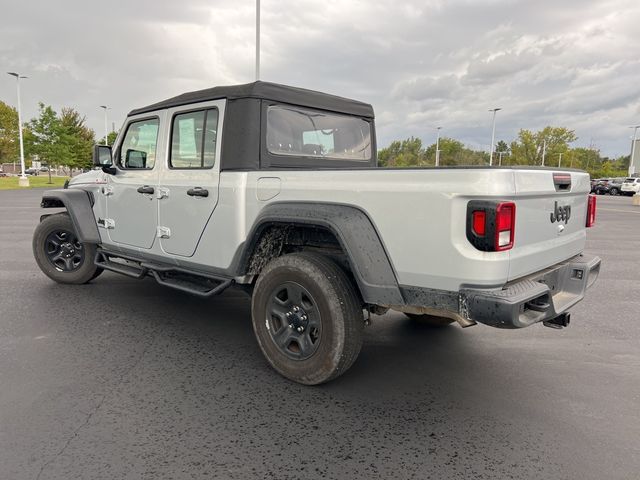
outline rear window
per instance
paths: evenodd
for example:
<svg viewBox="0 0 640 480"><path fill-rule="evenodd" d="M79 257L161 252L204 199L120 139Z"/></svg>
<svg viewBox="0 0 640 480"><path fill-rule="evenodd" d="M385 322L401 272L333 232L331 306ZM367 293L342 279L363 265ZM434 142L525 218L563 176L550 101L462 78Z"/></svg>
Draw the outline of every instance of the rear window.
<svg viewBox="0 0 640 480"><path fill-rule="evenodd" d="M211 109L177 114L174 118L172 124L172 134L170 160L170 167L179 169L212 168L215 163L215 156L217 132L218 114L218 109Z"/></svg>
<svg viewBox="0 0 640 480"><path fill-rule="evenodd" d="M633 183L638 179L636 178L627 178L626 180L625 178L625 183Z"/></svg>
<svg viewBox="0 0 640 480"><path fill-rule="evenodd" d="M372 158L371 133L371 126L369 122L357 117L337 114L302 108L276 105L268 107L267 114L267 148L270 154L285 156L310 157L340 160L352 160L366 162Z"/></svg>

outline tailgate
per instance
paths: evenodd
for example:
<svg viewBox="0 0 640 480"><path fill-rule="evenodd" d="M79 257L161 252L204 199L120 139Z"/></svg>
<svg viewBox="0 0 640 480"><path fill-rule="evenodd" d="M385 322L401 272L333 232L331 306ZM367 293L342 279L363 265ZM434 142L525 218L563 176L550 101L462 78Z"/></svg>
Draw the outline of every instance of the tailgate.
<svg viewBox="0 0 640 480"><path fill-rule="evenodd" d="M546 170L516 170L514 174L517 212L516 217L516 229L514 247L510 252L509 281L519 278L568 259L582 252L585 246L587 205L590 188L589 175L584 172L566 172Z"/></svg>

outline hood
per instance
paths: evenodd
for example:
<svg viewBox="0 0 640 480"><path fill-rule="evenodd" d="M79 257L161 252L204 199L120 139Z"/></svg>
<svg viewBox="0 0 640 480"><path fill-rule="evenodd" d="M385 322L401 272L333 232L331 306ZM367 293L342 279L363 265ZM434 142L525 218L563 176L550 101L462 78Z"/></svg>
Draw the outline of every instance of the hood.
<svg viewBox="0 0 640 480"><path fill-rule="evenodd" d="M71 178L69 181L69 186L87 184L100 184L107 183L106 178L106 174L100 169L94 169Z"/></svg>

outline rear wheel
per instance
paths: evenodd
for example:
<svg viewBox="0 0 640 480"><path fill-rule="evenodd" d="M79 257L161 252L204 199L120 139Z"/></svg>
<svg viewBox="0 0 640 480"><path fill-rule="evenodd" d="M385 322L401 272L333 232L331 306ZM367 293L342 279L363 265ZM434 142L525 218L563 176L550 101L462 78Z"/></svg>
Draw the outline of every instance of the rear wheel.
<svg viewBox="0 0 640 480"><path fill-rule="evenodd" d="M67 213L60 213L45 218L37 227L35 231L32 244L34 256L39 267L46 275L56 282L71 284L83 284L98 276L102 271L93 263L96 251L96 246L92 244L84 244L79 241L72 222Z"/></svg>
<svg viewBox="0 0 640 480"><path fill-rule="evenodd" d="M418 314L404 313L415 324L428 326L435 327L443 327L449 325L455 321L455 320L446 317L442 317L424 314Z"/></svg>
<svg viewBox="0 0 640 480"><path fill-rule="evenodd" d="M318 254L301 252L282 256L273 260L264 268L255 285L252 301L252 315L254 332L264 356L274 369L287 378L301 384L314 385L330 381L343 373L354 363L361 349L364 324L362 302L351 280L337 264L327 257Z"/></svg>

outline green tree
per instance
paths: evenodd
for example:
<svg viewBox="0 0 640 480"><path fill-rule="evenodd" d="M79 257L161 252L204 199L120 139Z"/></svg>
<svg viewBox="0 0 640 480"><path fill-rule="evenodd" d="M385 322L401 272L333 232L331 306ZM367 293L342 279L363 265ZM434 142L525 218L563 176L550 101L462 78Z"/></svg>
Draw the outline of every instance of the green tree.
<svg viewBox="0 0 640 480"><path fill-rule="evenodd" d="M534 132L525 129L521 129L516 140L511 143L511 156L510 163L518 165L541 165L542 161L543 151L545 151L545 164L550 165L554 165L554 159L557 163L558 154L567 152L569 148L569 144L577 140L575 132L564 127L556 127L548 126L538 132Z"/></svg>
<svg viewBox="0 0 640 480"><path fill-rule="evenodd" d="M507 143L503 140L501 140L497 142L495 152L498 153L502 152L504 153L508 153L509 151L509 147Z"/></svg>
<svg viewBox="0 0 640 480"><path fill-rule="evenodd" d="M579 147L572 149L573 168L579 168L585 170L599 170L601 166L601 159L598 151L593 149ZM572 166L571 162L569 166Z"/></svg>
<svg viewBox="0 0 640 480"><path fill-rule="evenodd" d="M422 148L422 141L417 138L411 137L402 141L394 141L386 148L382 149L378 152L379 166L409 167L414 166L430 166L435 165L436 144L431 144L427 149ZM448 137L442 137L439 142L440 154L440 165L483 165L488 164L489 156L487 152L479 152L466 148L462 142Z"/></svg>
<svg viewBox="0 0 640 480"><path fill-rule="evenodd" d="M31 132L27 143L29 152L33 155L37 155L39 160L49 165L57 165L72 168L87 168L91 166L91 153L95 138L94 132L86 126L84 117L72 108L64 107L59 116L52 107L39 103L40 110L38 118L32 119L29 125Z"/></svg>
<svg viewBox="0 0 640 480"><path fill-rule="evenodd" d="M19 149L18 114L16 109L1 101L0 102L0 164L15 161L19 155Z"/></svg>
<svg viewBox="0 0 640 480"><path fill-rule="evenodd" d="M440 156L439 154L440 165L451 165L455 164L461 153L464 149L464 145L457 140L447 137L441 137L439 142ZM435 165L436 144L434 143L427 148L425 152L426 156L429 160L429 165Z"/></svg>
<svg viewBox="0 0 640 480"><path fill-rule="evenodd" d="M422 146L422 142L419 138L411 137L405 140L392 142L388 147L381 149L378 153L378 162L380 166L387 167L401 167L426 165L426 160Z"/></svg>
<svg viewBox="0 0 640 480"><path fill-rule="evenodd" d="M118 133L117 131L113 131L109 133L107 137L107 142L109 146L113 146L117 137ZM101 143L103 143L104 139L104 137L102 137L102 139Z"/></svg>
<svg viewBox="0 0 640 480"><path fill-rule="evenodd" d="M29 121L30 135L25 138L25 146L29 155L33 156L37 156L39 160L50 165L61 165L59 147L60 123L56 113L51 106L46 106L42 103L39 103L39 116Z"/></svg>
<svg viewBox="0 0 640 480"><path fill-rule="evenodd" d="M86 126L86 118L73 109L68 107L63 107L61 112L60 119L61 130L60 139L64 147L62 149L66 156L66 162L61 163L74 168L90 168L92 165L92 150L95 143L95 136L94 131Z"/></svg>

